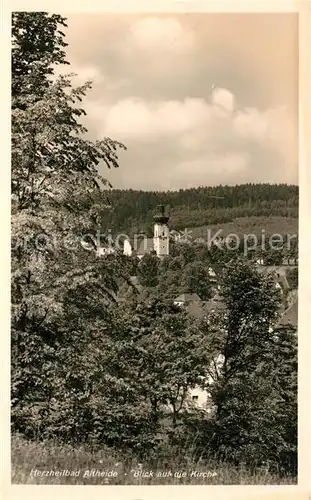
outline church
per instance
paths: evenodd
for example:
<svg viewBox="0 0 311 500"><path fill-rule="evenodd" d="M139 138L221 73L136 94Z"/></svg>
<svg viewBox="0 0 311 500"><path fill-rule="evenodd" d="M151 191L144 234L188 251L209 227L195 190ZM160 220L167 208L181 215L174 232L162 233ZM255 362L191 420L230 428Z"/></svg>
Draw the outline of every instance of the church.
<svg viewBox="0 0 311 500"><path fill-rule="evenodd" d="M156 213L153 218L154 224L154 234L153 238L149 238L143 233L138 234L140 235L135 236L133 240L125 239L123 249L124 254L130 256L134 254L139 258L142 258L145 254L154 252L159 258L163 258L169 255L169 243L170 237L168 223L169 219L169 215L165 213L165 209L164 205L158 205Z"/></svg>

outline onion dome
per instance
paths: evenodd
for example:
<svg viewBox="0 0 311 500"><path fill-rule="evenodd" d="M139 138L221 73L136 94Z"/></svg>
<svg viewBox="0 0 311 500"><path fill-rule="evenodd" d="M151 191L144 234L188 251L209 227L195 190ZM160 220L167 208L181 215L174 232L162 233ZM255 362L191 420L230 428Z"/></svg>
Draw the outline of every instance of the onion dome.
<svg viewBox="0 0 311 500"><path fill-rule="evenodd" d="M170 217L166 214L165 213L165 209L164 205L159 205L155 214L153 217L154 222L156 223L165 224L168 222L169 218Z"/></svg>

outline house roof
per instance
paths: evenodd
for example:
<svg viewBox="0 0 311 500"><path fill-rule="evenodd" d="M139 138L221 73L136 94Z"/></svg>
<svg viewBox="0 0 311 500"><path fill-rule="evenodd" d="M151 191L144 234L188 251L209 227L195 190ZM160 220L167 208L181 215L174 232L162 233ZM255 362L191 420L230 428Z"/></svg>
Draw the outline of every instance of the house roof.
<svg viewBox="0 0 311 500"><path fill-rule="evenodd" d="M129 281L130 281L132 285L139 285L140 283L138 277L138 276L133 275L135 276L131 276L129 277Z"/></svg>
<svg viewBox="0 0 311 500"><path fill-rule="evenodd" d="M289 290L290 288L287 278L285 275L282 275L277 277L277 283L279 283L281 287L285 290Z"/></svg>
<svg viewBox="0 0 311 500"><path fill-rule="evenodd" d="M285 290L287 290L291 289L291 287L287 278L287 273L288 269L290 269L296 266L260 266L257 268L259 273L266 275L270 273L274 273L275 275L275 279L276 283L279 283L281 287Z"/></svg>
<svg viewBox="0 0 311 500"><path fill-rule="evenodd" d="M290 289L297 289L297 278L294 277L289 274L289 275L286 276L288 284L289 284Z"/></svg>
<svg viewBox="0 0 311 500"><path fill-rule="evenodd" d="M256 270L260 273L266 274L271 273L275 273L279 276L286 276L288 270L296 267L298 266L286 265L279 265L281 266L273 265L267 265L269 266L262 265L258 265Z"/></svg>
<svg viewBox="0 0 311 500"><path fill-rule="evenodd" d="M188 314L194 317L200 317L204 316L205 312L204 307L204 303L201 301L195 301L193 302L188 302L190 303L186 306L186 310Z"/></svg>
<svg viewBox="0 0 311 500"><path fill-rule="evenodd" d="M210 277L216 277L216 274L213 268L211 267L208 268L208 273Z"/></svg>
<svg viewBox="0 0 311 500"><path fill-rule="evenodd" d="M100 256L104 256L112 254L115 252L114 248L107 246L106 247L102 246L97 248L97 255Z"/></svg>
<svg viewBox="0 0 311 500"><path fill-rule="evenodd" d="M217 298L215 295L215 297L205 302L204 308L206 312L210 312L212 311L225 309L226 307L221 298L217 296Z"/></svg>
<svg viewBox="0 0 311 500"><path fill-rule="evenodd" d="M200 297L196 294L190 294L186 293L182 294L173 300L175 301L173 302L192 302L201 301Z"/></svg>
<svg viewBox="0 0 311 500"><path fill-rule="evenodd" d="M139 293L143 291L143 287L140 283L138 277L139 276L130 276L129 281L132 285Z"/></svg>
<svg viewBox="0 0 311 500"><path fill-rule="evenodd" d="M186 307L186 311L192 316L197 317L202 317L209 313L213 311L217 311L225 309L226 305L222 302L211 300L207 301L196 301L188 303Z"/></svg>
<svg viewBox="0 0 311 500"><path fill-rule="evenodd" d="M284 326L289 324L297 328L298 322L298 297L291 306L286 310L282 316L281 320L279 322L279 326Z"/></svg>

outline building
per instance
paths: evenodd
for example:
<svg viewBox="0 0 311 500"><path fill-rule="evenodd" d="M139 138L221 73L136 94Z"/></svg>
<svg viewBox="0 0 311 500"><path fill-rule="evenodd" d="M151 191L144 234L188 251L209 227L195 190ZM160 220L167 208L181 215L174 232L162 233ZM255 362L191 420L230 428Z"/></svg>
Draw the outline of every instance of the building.
<svg viewBox="0 0 311 500"><path fill-rule="evenodd" d="M224 357L220 354L215 357L209 367L208 374L205 378L200 377L201 381L201 386L198 385L192 389L189 390L188 395L188 400L191 405L199 408L206 411L207 413L211 413L213 409L212 400L211 395L209 389L214 384L218 377L224 362Z"/></svg>
<svg viewBox="0 0 311 500"><path fill-rule="evenodd" d="M93 244L87 243L82 243L83 247L88 250L95 248L98 256L106 256L115 253L116 249L120 248L124 255L131 256L136 256L140 259L146 254L154 254L161 258L169 255L169 246L170 236L168 224L169 217L165 212L165 207L162 205L158 205L156 213L153 218L154 222L154 233L153 238L148 238L145 232L142 231L131 239L125 235L121 235L122 239L117 238L117 242L112 240L105 245L99 246L94 241Z"/></svg>
<svg viewBox="0 0 311 500"><path fill-rule="evenodd" d="M185 293L178 296L178 297L173 300L174 304L182 307L183 306L187 306L194 302L199 302L201 301L200 297L196 294L193 294Z"/></svg>
<svg viewBox="0 0 311 500"><path fill-rule="evenodd" d="M202 409L200 410L204 410L208 413L211 413L212 409L211 397L209 392L205 389L201 388L203 387L196 386L196 387L190 390L186 402L188 409L190 406L194 407Z"/></svg>
<svg viewBox="0 0 311 500"><path fill-rule="evenodd" d="M290 295L287 306L283 312L279 322L277 326L285 326L289 325L293 327L293 328L297 330L298 324L298 294L297 290L294 290L292 294Z"/></svg>
<svg viewBox="0 0 311 500"><path fill-rule="evenodd" d="M153 244L153 248L155 252L158 257L162 258L169 255L169 237L170 239L168 224L169 216L165 214L165 210L163 205L161 205L157 208L159 209L157 213L153 218L154 222L154 231Z"/></svg>
<svg viewBox="0 0 311 500"><path fill-rule="evenodd" d="M123 251L124 255L131 256L132 254L132 247L131 242L127 239L125 239L123 243Z"/></svg>
<svg viewBox="0 0 311 500"><path fill-rule="evenodd" d="M279 289L282 294L286 294L290 290L293 288L287 277L288 270L291 269L296 268L296 266L288 266L290 265L284 266L285 265L279 266L264 266L260 265L256 268L260 274L266 275L271 274L274 276L275 284L276 288Z"/></svg>
<svg viewBox="0 0 311 500"><path fill-rule="evenodd" d="M220 311L225 311L226 307L225 303L224 303L223 299L219 293L219 291L217 291L213 297L209 300L204 302L204 313L212 313Z"/></svg>
<svg viewBox="0 0 311 500"><path fill-rule="evenodd" d="M130 256L135 254L138 258L142 258L146 253L153 253L160 258L163 258L169 255L169 245L170 237L168 223L169 219L169 215L165 213L165 209L164 205L158 205L156 213L153 218L154 222L154 233L153 238L148 238L146 234L142 232L136 236L133 240L125 239L123 246L123 250L124 254Z"/></svg>
<svg viewBox="0 0 311 500"><path fill-rule="evenodd" d="M195 318L201 318L207 315L209 313L227 309L220 295L218 289L213 297L208 300L203 300L196 294L184 293L175 298L173 301L174 304L185 309L189 314Z"/></svg>

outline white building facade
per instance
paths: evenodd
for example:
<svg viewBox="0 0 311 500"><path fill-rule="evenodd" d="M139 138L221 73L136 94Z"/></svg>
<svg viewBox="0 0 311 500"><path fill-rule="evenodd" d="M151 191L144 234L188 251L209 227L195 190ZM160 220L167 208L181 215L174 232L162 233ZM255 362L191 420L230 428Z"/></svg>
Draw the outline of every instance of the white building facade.
<svg viewBox="0 0 311 500"><path fill-rule="evenodd" d="M130 242L127 238L124 242L123 251L125 255L131 256L135 252L138 258L142 258L145 254L154 252L159 258L163 258L169 255L169 246L170 236L168 224L169 216L165 213L165 209L163 205L159 205L156 213L153 218L154 222L154 231L153 238L149 238L142 233L135 236L133 242Z"/></svg>

